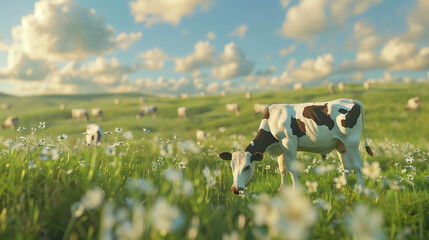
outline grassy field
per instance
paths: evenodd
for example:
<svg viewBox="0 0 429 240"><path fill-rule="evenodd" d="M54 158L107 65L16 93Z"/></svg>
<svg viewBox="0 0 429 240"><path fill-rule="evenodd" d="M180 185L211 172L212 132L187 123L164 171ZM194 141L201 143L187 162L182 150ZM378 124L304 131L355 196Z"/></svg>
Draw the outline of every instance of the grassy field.
<svg viewBox="0 0 429 240"><path fill-rule="evenodd" d="M245 99L244 93L184 99L174 99L146 96L145 104L138 101L140 94L77 96L50 96L22 97L0 96L0 103L12 103L13 109L0 110L0 121L13 114L19 117L21 130L5 129L0 130L0 224L0 239L308 239L429 239L429 171L428 167L429 133L429 84L385 84L375 86L369 91L364 91L361 85L349 85L345 93L329 94L325 87L307 89L303 92L289 91L254 93L251 100ZM244 194L239 196L231 193L232 176L229 165L216 155L221 152L242 149L255 137L262 116L253 114L253 103L293 103L330 100L343 97L359 99L365 107L365 133L375 154L373 158L361 151L373 174L366 177L364 190L355 187L356 179L352 172L348 184L337 190L335 181L340 175L338 157L332 153L323 162L319 154L299 153L298 160L301 164L300 182L304 189L295 192L288 188L276 193L280 183L277 162L266 153L263 161L256 165L255 174ZM101 125L105 133L100 147L87 147L83 142L86 123L79 119L71 119L71 108L102 108L104 112L103 120L90 117L90 121ZM157 118L146 116L136 121L135 115L141 105L155 105L159 108ZM419 95L424 102L420 111L404 111L406 100ZM225 111L225 103L238 103L242 109L239 116ZM189 119L178 119L176 109L181 106L188 107ZM209 134L206 140L196 141L195 133L199 128ZM59 106L62 102L67 108L61 112ZM122 100L120 104L114 105L115 98Z"/></svg>

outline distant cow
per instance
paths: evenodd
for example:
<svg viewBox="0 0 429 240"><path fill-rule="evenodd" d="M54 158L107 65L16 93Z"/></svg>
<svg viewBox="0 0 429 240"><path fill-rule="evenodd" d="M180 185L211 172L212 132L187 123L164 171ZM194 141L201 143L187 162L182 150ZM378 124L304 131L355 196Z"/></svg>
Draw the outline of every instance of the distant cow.
<svg viewBox="0 0 429 240"><path fill-rule="evenodd" d="M245 94L246 98L247 99L249 100L252 99L252 92L246 92L246 96Z"/></svg>
<svg viewBox="0 0 429 240"><path fill-rule="evenodd" d="M328 86L328 90L330 94L334 94L335 92L335 87L333 83L329 83Z"/></svg>
<svg viewBox="0 0 429 240"><path fill-rule="evenodd" d="M254 114L263 113L264 113L269 106L269 104L263 104L255 103L254 106Z"/></svg>
<svg viewBox="0 0 429 240"><path fill-rule="evenodd" d="M87 110L85 109L73 109L71 110L72 118L75 119L82 118L86 121L90 120L89 119L89 116Z"/></svg>
<svg viewBox="0 0 429 240"><path fill-rule="evenodd" d="M333 150L337 151L343 167L346 171L342 174L347 178L349 173L353 167L357 178L357 184L364 187L362 171L363 160L359 151L360 136L362 131L367 153L372 156L373 152L366 141L364 127L364 111L363 106L359 101L351 99L339 99L334 101L324 102L316 102L297 104L274 104L269 107L261 120L259 130L256 136L244 150L232 153L226 152L219 154L220 158L231 161L231 165L233 176L233 184L230 190L236 194L244 190L245 186L253 176L256 161L262 161L265 150L277 158L281 175L281 182L279 190L284 184L286 176L285 170L289 170L294 188L299 187L298 176L297 159L297 151L303 151L317 153L324 155Z"/></svg>
<svg viewBox="0 0 429 240"><path fill-rule="evenodd" d="M177 110L178 117L181 118L187 119L188 117L188 112L186 107L179 107Z"/></svg>
<svg viewBox="0 0 429 240"><path fill-rule="evenodd" d="M157 107L155 106L141 106L139 111L137 115L136 114L136 119L140 119L143 116L149 114L151 114L153 118L155 118L157 114Z"/></svg>
<svg viewBox="0 0 429 240"><path fill-rule="evenodd" d="M18 118L15 116L10 116L8 117L7 117L3 124L2 123L1 128L16 128L18 124Z"/></svg>
<svg viewBox="0 0 429 240"><path fill-rule="evenodd" d="M114 102L116 105L117 105L121 103L121 100L119 99L115 99Z"/></svg>
<svg viewBox="0 0 429 240"><path fill-rule="evenodd" d="M205 97L206 95L206 93L205 92L201 92L200 95L201 97Z"/></svg>
<svg viewBox="0 0 429 240"><path fill-rule="evenodd" d="M197 130L196 133L196 138L199 140L204 140L208 137L207 136L203 130Z"/></svg>
<svg viewBox="0 0 429 240"><path fill-rule="evenodd" d="M371 86L371 82L367 81L366 80L363 84L364 89L368 91L369 89L370 91Z"/></svg>
<svg viewBox="0 0 429 240"><path fill-rule="evenodd" d="M92 108L91 111L91 116L96 117L97 117L101 120L103 116L103 111L99 108Z"/></svg>
<svg viewBox="0 0 429 240"><path fill-rule="evenodd" d="M293 86L293 88L294 90L303 92L304 91L304 87L302 83L295 83Z"/></svg>
<svg viewBox="0 0 429 240"><path fill-rule="evenodd" d="M1 105L1 109L6 110L7 109L11 109L12 107L12 105L8 103L2 103Z"/></svg>
<svg viewBox="0 0 429 240"><path fill-rule="evenodd" d="M416 97L412 98L408 100L406 105L405 108L407 110L419 110L421 106L421 98L419 97Z"/></svg>
<svg viewBox="0 0 429 240"><path fill-rule="evenodd" d="M221 92L221 96L226 96L227 94L225 90L222 90Z"/></svg>
<svg viewBox="0 0 429 240"><path fill-rule="evenodd" d="M340 92L344 92L346 87L344 82L340 82L339 81L338 86Z"/></svg>
<svg viewBox="0 0 429 240"><path fill-rule="evenodd" d="M61 111L65 110L65 104L60 104L60 106L59 107Z"/></svg>
<svg viewBox="0 0 429 240"><path fill-rule="evenodd" d="M238 115L240 114L240 109L238 105L239 104L234 103L232 104L226 104L226 111L229 112L235 112L237 116Z"/></svg>
<svg viewBox="0 0 429 240"><path fill-rule="evenodd" d="M92 146L101 144L101 138L103 134L102 130L100 126L96 124L90 124L86 126L86 133L85 139L88 146L92 145Z"/></svg>

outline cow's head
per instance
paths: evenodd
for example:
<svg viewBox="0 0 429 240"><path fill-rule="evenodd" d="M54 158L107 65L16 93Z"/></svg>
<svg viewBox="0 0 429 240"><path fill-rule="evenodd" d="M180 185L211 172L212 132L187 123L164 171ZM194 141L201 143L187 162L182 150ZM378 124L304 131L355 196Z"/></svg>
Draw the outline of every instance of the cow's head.
<svg viewBox="0 0 429 240"><path fill-rule="evenodd" d="M228 152L224 152L219 154L220 158L231 161L230 164L232 170L233 178L233 183L231 187L231 192L236 193L234 194L239 194L239 192L244 190L246 184L250 181L253 176L254 172L254 162L263 160L263 154L259 152L252 154L246 151L239 151L237 152L233 152L232 154Z"/></svg>

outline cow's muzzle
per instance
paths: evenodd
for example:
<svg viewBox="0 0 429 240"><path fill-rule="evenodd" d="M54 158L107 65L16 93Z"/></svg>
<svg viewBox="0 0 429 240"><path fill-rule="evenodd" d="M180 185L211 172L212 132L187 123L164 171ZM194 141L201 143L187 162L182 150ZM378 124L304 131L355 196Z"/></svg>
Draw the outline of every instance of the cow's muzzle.
<svg viewBox="0 0 429 240"><path fill-rule="evenodd" d="M243 190L243 188L239 187L232 186L231 188L231 192L235 194L239 194L241 190L242 192Z"/></svg>

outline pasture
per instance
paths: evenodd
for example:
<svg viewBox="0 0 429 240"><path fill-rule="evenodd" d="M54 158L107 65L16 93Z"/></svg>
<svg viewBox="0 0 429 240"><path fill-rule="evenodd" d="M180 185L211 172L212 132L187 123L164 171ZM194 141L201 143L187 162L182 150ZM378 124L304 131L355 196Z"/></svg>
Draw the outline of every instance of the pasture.
<svg viewBox="0 0 429 240"><path fill-rule="evenodd" d="M429 103L429 84L392 84L374 85L370 91L365 91L361 85L350 85L344 93L329 94L327 87L308 88L303 92L288 90L273 92L254 93L251 100L246 99L244 93L183 99L145 95L147 102L139 103L140 94L16 97L1 95L0 103L11 103L13 108L0 111L1 121L10 115L17 115L20 129L0 129L0 239L335 239L429 239ZM256 134L262 114L253 115L254 103L294 103L331 100L343 97L358 99L363 103L365 111L365 134L375 154L373 158L364 152L361 140L361 154L368 164L364 189L355 188L356 176L352 173L346 186L339 184L339 161L336 154L330 152L324 162L319 154L299 153L301 191L292 192L288 187L277 193L280 182L277 161L267 154L256 166L254 176L243 195L235 195L230 192L232 178L229 162L219 159L218 152L244 149ZM89 123L98 123L104 131L101 147L87 147L83 140L86 123L83 119L71 119L71 108L101 108L104 112L102 121L90 116ZM156 119L149 115L136 120L136 115L141 105L155 105L159 108ZM420 111L404 111L406 100L419 95L423 102ZM240 115L224 110L227 103L238 103L241 109ZM188 119L178 118L176 109L184 105L188 111ZM194 133L201 128L209 136L204 140L197 140ZM65 110L60 111L59 104L65 104ZM118 97L120 104L113 104ZM287 185L292 184L288 176Z"/></svg>

